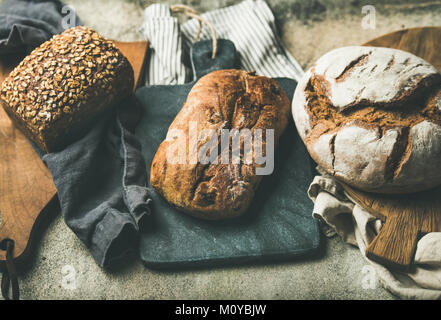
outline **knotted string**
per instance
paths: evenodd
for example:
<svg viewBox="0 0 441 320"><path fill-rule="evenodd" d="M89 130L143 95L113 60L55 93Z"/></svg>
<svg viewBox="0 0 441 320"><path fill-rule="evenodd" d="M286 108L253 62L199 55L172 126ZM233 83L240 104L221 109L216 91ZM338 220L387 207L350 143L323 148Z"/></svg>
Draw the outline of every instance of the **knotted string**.
<svg viewBox="0 0 441 320"><path fill-rule="evenodd" d="M212 37L213 45L212 59L216 58L217 48L217 40L216 31L212 23L202 18L197 11L190 7L185 5L172 5L171 8L172 13L182 13L188 16L197 20L198 20L199 24L199 28L194 40L195 42L198 41L203 25L204 23L210 29Z"/></svg>

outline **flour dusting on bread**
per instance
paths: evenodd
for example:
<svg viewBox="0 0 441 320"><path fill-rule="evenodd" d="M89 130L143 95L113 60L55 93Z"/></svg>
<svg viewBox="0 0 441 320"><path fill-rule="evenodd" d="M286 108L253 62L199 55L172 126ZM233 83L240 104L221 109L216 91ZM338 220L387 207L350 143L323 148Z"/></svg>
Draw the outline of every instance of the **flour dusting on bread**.
<svg viewBox="0 0 441 320"><path fill-rule="evenodd" d="M389 48L359 47L354 46L336 49L324 55L307 71L297 86L292 104L293 117L298 131L312 157L322 168L342 181L365 191L387 193L398 193L415 192L431 188L441 184L441 171L439 167L441 160L441 75L432 65L420 58L406 52Z"/></svg>
<svg viewBox="0 0 441 320"><path fill-rule="evenodd" d="M336 49L326 54L317 61L314 73L323 77L329 87L329 98L334 107L344 109L361 102L393 105L400 99L409 95L418 88L419 83L438 74L436 68L420 58L400 50L392 49L354 46Z"/></svg>

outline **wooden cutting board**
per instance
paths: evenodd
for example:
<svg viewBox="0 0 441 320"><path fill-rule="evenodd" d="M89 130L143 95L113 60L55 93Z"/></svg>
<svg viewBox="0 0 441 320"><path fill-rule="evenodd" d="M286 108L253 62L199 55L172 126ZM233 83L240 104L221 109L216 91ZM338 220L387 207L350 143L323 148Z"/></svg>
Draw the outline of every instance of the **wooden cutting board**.
<svg viewBox="0 0 441 320"><path fill-rule="evenodd" d="M26 259L30 251L32 239L37 235L40 223L44 221L45 216L55 211L59 213L58 201L56 197L56 191L50 173L29 142L19 130L14 127L4 110L0 107L0 211L1 215L0 228L0 239L9 238L15 240L14 256L15 262L19 264ZM128 59L133 67L135 79L135 89L141 84L144 63L147 55L148 43L144 41L138 42L115 42L116 45ZM0 56L0 83L19 62L22 57L10 56ZM5 252L0 250L0 267L4 264Z"/></svg>
<svg viewBox="0 0 441 320"><path fill-rule="evenodd" d="M405 195L384 195L372 194L358 191L344 184L345 189L351 197L367 210L385 222L379 233L366 250L367 256L371 259L400 270L409 270L412 264L418 240L424 233L441 231L441 186L428 192ZM414 54L424 59L441 70L441 27L426 27L422 28L407 29L388 34L368 42L365 45L400 49Z"/></svg>

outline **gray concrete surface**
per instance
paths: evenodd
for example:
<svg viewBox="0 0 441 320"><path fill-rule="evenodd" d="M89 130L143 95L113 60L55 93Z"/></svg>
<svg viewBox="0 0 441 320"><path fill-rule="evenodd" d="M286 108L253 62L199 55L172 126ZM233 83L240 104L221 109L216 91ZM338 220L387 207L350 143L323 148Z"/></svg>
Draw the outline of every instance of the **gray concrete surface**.
<svg viewBox="0 0 441 320"><path fill-rule="evenodd" d="M112 272L104 271L96 265L84 246L65 225L60 215L51 223L37 247L32 267L20 278L23 299L320 299L395 299L392 295L377 284L374 289L363 289L364 269L367 264L358 249L345 244L338 238L325 240L321 256L314 258L284 263L176 272L159 272L149 270L135 259L129 259L124 267ZM394 1L300 0L267 0L277 17L283 41L303 67L307 67L322 54L333 48L345 45L360 44L380 35L406 27L436 25L441 24L441 1ZM154 1L116 0L71 0L66 2L72 5L84 22L106 36L118 40L140 40L137 30L142 21L143 8ZM362 18L361 7L367 3L376 7L376 29L366 30L361 27ZM207 1L186 0L182 2L204 11L238 2L233 0Z"/></svg>

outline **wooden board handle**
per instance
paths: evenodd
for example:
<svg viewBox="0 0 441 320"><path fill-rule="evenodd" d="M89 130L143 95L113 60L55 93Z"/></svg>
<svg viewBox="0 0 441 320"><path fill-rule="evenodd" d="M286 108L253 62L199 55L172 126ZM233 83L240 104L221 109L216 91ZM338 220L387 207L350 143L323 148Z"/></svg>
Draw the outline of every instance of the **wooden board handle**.
<svg viewBox="0 0 441 320"><path fill-rule="evenodd" d="M393 214L389 216L378 234L370 244L366 250L367 257L373 260L392 267L396 270L407 271L409 268L413 259L418 239L418 229L414 227L419 224L418 223L417 215L407 212L403 212L399 214Z"/></svg>

